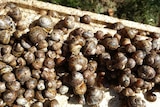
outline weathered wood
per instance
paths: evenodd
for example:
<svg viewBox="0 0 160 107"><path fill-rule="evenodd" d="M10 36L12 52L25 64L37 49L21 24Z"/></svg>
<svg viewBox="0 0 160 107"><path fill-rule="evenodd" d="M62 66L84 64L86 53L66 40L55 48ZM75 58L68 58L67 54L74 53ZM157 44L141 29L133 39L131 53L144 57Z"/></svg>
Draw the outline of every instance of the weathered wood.
<svg viewBox="0 0 160 107"><path fill-rule="evenodd" d="M149 25L144 24L131 21L120 19L112 17L106 15L98 14L86 11L83 11L76 9L68 7L66 7L54 4L46 3L40 1L32 0L7 0L3 1L4 0L0 1L0 3L10 2L14 2L14 3L26 5L32 7L38 8L41 9L52 10L62 13L71 15L84 16L82 15L86 14L90 15L93 20L95 20L95 23L101 23L101 24L104 28L104 24L107 23L115 23L120 22L124 25L128 27L135 28L137 29L146 31L151 32L160 33L160 28L158 27L156 27Z"/></svg>

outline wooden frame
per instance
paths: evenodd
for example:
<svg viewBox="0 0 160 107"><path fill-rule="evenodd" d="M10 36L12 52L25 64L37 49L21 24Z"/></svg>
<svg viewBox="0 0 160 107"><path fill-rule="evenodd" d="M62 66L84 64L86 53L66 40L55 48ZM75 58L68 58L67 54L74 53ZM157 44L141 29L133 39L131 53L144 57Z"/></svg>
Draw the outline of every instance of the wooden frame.
<svg viewBox="0 0 160 107"><path fill-rule="evenodd" d="M5 0L1 0L0 3L12 2L17 4L20 5L24 5L29 7L27 8L34 8L32 7L36 8L48 10L52 10L56 11L60 13L71 15L74 15L81 16L85 14L86 14L90 15L93 20L93 22L96 24L92 24L96 26L99 24L99 26L100 26L104 27L106 23L115 23L120 22L124 25L128 27L134 28L137 29L146 31L151 32L160 33L160 28L158 27L156 27L149 25L144 24L131 21L120 19L112 17L106 15L98 14L86 11L82 11L77 9L66 7L54 4L47 3L35 0Z"/></svg>

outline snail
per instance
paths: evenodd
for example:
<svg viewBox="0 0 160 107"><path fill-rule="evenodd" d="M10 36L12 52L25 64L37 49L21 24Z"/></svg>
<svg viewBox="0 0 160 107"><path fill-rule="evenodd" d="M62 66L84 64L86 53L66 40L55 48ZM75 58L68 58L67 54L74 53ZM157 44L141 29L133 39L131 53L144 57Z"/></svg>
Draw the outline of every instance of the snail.
<svg viewBox="0 0 160 107"><path fill-rule="evenodd" d="M126 65L126 68L130 68L131 69L135 67L136 63L134 59L132 58L128 58Z"/></svg>
<svg viewBox="0 0 160 107"><path fill-rule="evenodd" d="M106 38L102 41L104 46L108 49L112 50L116 50L119 46L120 47L119 43L117 38L113 37L114 38Z"/></svg>
<svg viewBox="0 0 160 107"><path fill-rule="evenodd" d="M83 55L72 55L69 60L69 69L74 72L74 71L78 71L86 69L88 61Z"/></svg>
<svg viewBox="0 0 160 107"><path fill-rule="evenodd" d="M123 54L125 53L118 52L115 56L115 64L113 65L115 69L122 69L120 70L124 69L128 60L127 57Z"/></svg>
<svg viewBox="0 0 160 107"><path fill-rule="evenodd" d="M157 68L160 68L158 67L160 64L160 55L155 52L156 51L152 51L150 54L146 55L146 57L144 59L144 63L150 66Z"/></svg>
<svg viewBox="0 0 160 107"><path fill-rule="evenodd" d="M33 107L43 107L43 103L41 102L35 102L30 106Z"/></svg>
<svg viewBox="0 0 160 107"><path fill-rule="evenodd" d="M60 107L60 106L59 102L55 99L51 100L47 100L42 104L46 107Z"/></svg>
<svg viewBox="0 0 160 107"><path fill-rule="evenodd" d="M127 36L131 39L133 39L138 32L138 30L136 29L127 28L126 30L127 32Z"/></svg>
<svg viewBox="0 0 160 107"><path fill-rule="evenodd" d="M21 44L23 48L27 49L31 48L31 44L26 38L22 38L24 39L21 39Z"/></svg>
<svg viewBox="0 0 160 107"><path fill-rule="evenodd" d="M142 87L144 84L144 80L140 78L137 78L136 82L133 84L137 87Z"/></svg>
<svg viewBox="0 0 160 107"><path fill-rule="evenodd" d="M13 72L13 68L11 66L7 65L5 65L0 71L0 73L1 75L7 73L11 72L12 70Z"/></svg>
<svg viewBox="0 0 160 107"><path fill-rule="evenodd" d="M58 18L59 16L58 12L51 10L49 10L47 14L52 17Z"/></svg>
<svg viewBox="0 0 160 107"><path fill-rule="evenodd" d="M35 89L37 85L37 79L33 78L30 78L27 82L26 80L25 86L29 89Z"/></svg>
<svg viewBox="0 0 160 107"><path fill-rule="evenodd" d="M73 29L75 25L74 22L75 20L73 16L66 16L64 19L62 25L63 23L63 26L69 29Z"/></svg>
<svg viewBox="0 0 160 107"><path fill-rule="evenodd" d="M23 54L24 50L24 49L21 45L20 43L14 43L13 46L12 50L12 54L17 57L19 57Z"/></svg>
<svg viewBox="0 0 160 107"><path fill-rule="evenodd" d="M35 91L32 89L27 89L24 94L24 98L28 101L32 100L33 99L35 95Z"/></svg>
<svg viewBox="0 0 160 107"><path fill-rule="evenodd" d="M70 41L69 46L70 52L73 52L71 53L76 55L79 54L81 49L85 44L86 42L84 38L80 36L77 36L73 37Z"/></svg>
<svg viewBox="0 0 160 107"><path fill-rule="evenodd" d="M119 80L121 85L125 87L128 87L130 84L130 77L128 75L124 74L122 76L121 75Z"/></svg>
<svg viewBox="0 0 160 107"><path fill-rule="evenodd" d="M58 101L55 99L54 99L50 101L50 107L59 107L60 106Z"/></svg>
<svg viewBox="0 0 160 107"><path fill-rule="evenodd" d="M2 99L3 97L4 102L6 102L6 104L11 106L11 104L15 101L17 97L17 93L14 91L6 90L3 94Z"/></svg>
<svg viewBox="0 0 160 107"><path fill-rule="evenodd" d="M37 12L38 17L29 24L23 17L25 14L21 10L23 6L12 4L14 3L8 3L4 6L6 14L0 15L0 75L1 79L0 86L0 106L5 106L20 107L24 106L37 107L49 106L50 107L61 106L60 102L56 99L58 94L78 97L79 99L78 103L84 105L86 102L88 106L99 106L104 96L103 90L112 89L120 96L120 100L124 98L128 107L145 107L145 103L143 100L136 96L136 93L143 92L147 100L153 102L158 98L154 92L154 90L160 82L160 67L159 34L153 33L124 26L121 22L107 24L107 26L117 32L113 35L108 32L105 34L100 30L93 29L93 31L86 28L82 25L88 24L92 24L92 17L86 14L81 16L70 16L51 10L41 9ZM60 21L56 24L52 18L60 18Z"/></svg>
<svg viewBox="0 0 160 107"><path fill-rule="evenodd" d="M97 44L96 49L96 54L99 55L105 52L105 47L103 45Z"/></svg>
<svg viewBox="0 0 160 107"><path fill-rule="evenodd" d="M24 82L28 81L31 77L31 72L29 67L25 66L20 66L22 67L17 68L15 72L16 77L19 81L23 83Z"/></svg>
<svg viewBox="0 0 160 107"><path fill-rule="evenodd" d="M30 64L34 62L35 60L35 56L32 52L28 51L29 52L24 53L24 58L28 65L29 64Z"/></svg>
<svg viewBox="0 0 160 107"><path fill-rule="evenodd" d="M10 16L6 15L0 15L0 29L3 30L13 30L14 33L15 30L15 24Z"/></svg>
<svg viewBox="0 0 160 107"><path fill-rule="evenodd" d="M96 48L98 43L97 39L92 37L93 38L88 38L86 41L86 43L84 47L84 53L83 51L84 55L95 55L96 53Z"/></svg>
<svg viewBox="0 0 160 107"><path fill-rule="evenodd" d="M67 93L69 89L66 85L62 85L59 89L59 93L63 95Z"/></svg>
<svg viewBox="0 0 160 107"><path fill-rule="evenodd" d="M0 93L2 93L6 91L6 87L5 82L0 82Z"/></svg>
<svg viewBox="0 0 160 107"><path fill-rule="evenodd" d="M131 40L128 38L123 38L121 41L121 45L125 45L123 46L130 44L131 44Z"/></svg>
<svg viewBox="0 0 160 107"><path fill-rule="evenodd" d="M17 66L25 66L26 64L26 62L24 58L20 57L18 58L17 58L16 62L17 60Z"/></svg>
<svg viewBox="0 0 160 107"><path fill-rule="evenodd" d="M50 99L50 100L54 99L57 93L56 89L52 88L49 88L44 91L44 95L45 97Z"/></svg>
<svg viewBox="0 0 160 107"><path fill-rule="evenodd" d="M3 45L2 52L3 56L5 54L10 54L12 49L12 46L10 45Z"/></svg>
<svg viewBox="0 0 160 107"><path fill-rule="evenodd" d="M84 38L90 38L94 37L94 35L92 31L88 30L89 31L84 31L82 35Z"/></svg>
<svg viewBox="0 0 160 107"><path fill-rule="evenodd" d="M142 65L143 63L143 59L145 58L146 54L145 52L141 50L138 50L132 54L132 58L135 60L137 65Z"/></svg>
<svg viewBox="0 0 160 107"><path fill-rule="evenodd" d="M21 86L20 82L16 81L10 81L12 82L8 82L6 85L7 88L13 91L19 91L21 87Z"/></svg>
<svg viewBox="0 0 160 107"><path fill-rule="evenodd" d="M37 58L45 58L46 56L49 57L46 55L45 57L45 52L41 50L38 50L34 53ZM47 53L48 55L48 52L50 52L49 50Z"/></svg>
<svg viewBox="0 0 160 107"><path fill-rule="evenodd" d="M0 33L0 43L5 44L9 44L11 36L11 32L10 32L7 30L1 30Z"/></svg>
<svg viewBox="0 0 160 107"><path fill-rule="evenodd" d="M63 36L64 32L62 30L58 29L53 29L52 33L51 34L51 39L58 42L58 41L62 41L63 40Z"/></svg>
<svg viewBox="0 0 160 107"><path fill-rule="evenodd" d="M7 73L6 73L2 75L2 79L7 82L11 82L16 80L14 73L10 72L9 72Z"/></svg>
<svg viewBox="0 0 160 107"><path fill-rule="evenodd" d="M45 89L45 87L44 80L39 80L37 85L37 89L41 91Z"/></svg>
<svg viewBox="0 0 160 107"><path fill-rule="evenodd" d="M160 48L160 38L156 38L155 40L155 37L152 41L152 49L157 50L159 50Z"/></svg>
<svg viewBox="0 0 160 107"><path fill-rule="evenodd" d="M54 72L53 66L51 70L51 68L43 68L43 70L41 74L41 77L46 80L51 81L49 80L54 80L56 77L55 70Z"/></svg>
<svg viewBox="0 0 160 107"><path fill-rule="evenodd" d="M10 63L17 58L12 54L4 54L2 57L2 61L9 64Z"/></svg>
<svg viewBox="0 0 160 107"><path fill-rule="evenodd" d="M157 100L157 98L156 94L153 94L155 93L148 91L150 92L146 92L145 97L148 101L153 102Z"/></svg>
<svg viewBox="0 0 160 107"><path fill-rule="evenodd" d="M37 70L41 69L43 66L44 58L36 58L34 62L32 63L32 67Z"/></svg>
<svg viewBox="0 0 160 107"><path fill-rule="evenodd" d="M128 106L131 107L146 107L145 101L141 99L142 98L135 96L131 96L133 97L129 97L128 100Z"/></svg>
<svg viewBox="0 0 160 107"><path fill-rule="evenodd" d="M48 42L46 40L42 40L38 42L37 48L39 49L43 49L48 47Z"/></svg>
<svg viewBox="0 0 160 107"><path fill-rule="evenodd" d="M17 104L22 106L27 104L28 102L23 96L19 96L16 100Z"/></svg>
<svg viewBox="0 0 160 107"><path fill-rule="evenodd" d="M51 47L52 50L57 50L61 49L61 48L63 44L62 42L57 42L53 41L53 43Z"/></svg>
<svg viewBox="0 0 160 107"><path fill-rule="evenodd" d="M42 28L38 26L31 28L29 33L29 37L32 42L34 43L38 43L40 41L45 39L48 35L47 34L43 29L44 28Z"/></svg>
<svg viewBox="0 0 160 107"><path fill-rule="evenodd" d="M100 31L97 31L94 35L94 37L98 39L99 40L104 39L104 33L103 32L99 30Z"/></svg>
<svg viewBox="0 0 160 107"><path fill-rule="evenodd" d="M121 22L116 22L118 23L114 23L114 29L119 31L123 30L124 26L125 27Z"/></svg>
<svg viewBox="0 0 160 107"><path fill-rule="evenodd" d="M42 91L36 91L35 94L35 98L39 101L41 102L45 101L44 98L43 94L42 96Z"/></svg>
<svg viewBox="0 0 160 107"><path fill-rule="evenodd" d="M54 24L50 16L46 15L42 15L38 20L39 25L47 30L51 30L53 28Z"/></svg>
<svg viewBox="0 0 160 107"><path fill-rule="evenodd" d="M126 88L122 90L122 93L123 95L128 97L129 96L135 96L135 92L130 88Z"/></svg>
<svg viewBox="0 0 160 107"><path fill-rule="evenodd" d="M77 28L73 31L73 35L78 36L78 35L82 36L82 35L85 30L81 27L78 28Z"/></svg>
<svg viewBox="0 0 160 107"><path fill-rule="evenodd" d="M131 53L136 52L136 47L134 46L135 45L129 44L125 46L126 52Z"/></svg>
<svg viewBox="0 0 160 107"><path fill-rule="evenodd" d="M11 7L10 5L10 8L7 14L8 15L12 17L14 19L12 20L18 21L22 19L22 14L19 8L15 6L16 7Z"/></svg>
<svg viewBox="0 0 160 107"><path fill-rule="evenodd" d="M140 49L148 53L151 51L152 47L152 42L149 40L143 40L135 42L135 44L138 50L139 49Z"/></svg>
<svg viewBox="0 0 160 107"><path fill-rule="evenodd" d="M94 86L96 82L96 77L97 77L96 73L93 73L93 71L88 70L84 70L86 71L83 71L83 75L86 83L88 87L89 86Z"/></svg>
<svg viewBox="0 0 160 107"><path fill-rule="evenodd" d="M81 17L80 18L80 22L87 24L90 24L91 20L91 17L89 15L85 15Z"/></svg>
<svg viewBox="0 0 160 107"><path fill-rule="evenodd" d="M87 104L90 105L97 105L101 102L103 98L103 94L102 90L98 89L100 88L94 87L92 87L88 89L87 97L86 101L87 99Z"/></svg>
<svg viewBox="0 0 160 107"><path fill-rule="evenodd" d="M149 80L154 78L156 74L155 70L151 67L150 66L142 65L138 70L138 76L146 80Z"/></svg>

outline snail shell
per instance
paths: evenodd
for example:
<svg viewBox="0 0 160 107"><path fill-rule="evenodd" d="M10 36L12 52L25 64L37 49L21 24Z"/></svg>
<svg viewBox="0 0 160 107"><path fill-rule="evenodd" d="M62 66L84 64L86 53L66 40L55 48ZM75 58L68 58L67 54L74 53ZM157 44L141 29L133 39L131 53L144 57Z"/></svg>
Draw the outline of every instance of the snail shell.
<svg viewBox="0 0 160 107"><path fill-rule="evenodd" d="M64 35L63 31L58 29L54 29L51 34L51 39L55 41L62 41L63 39L63 33Z"/></svg>
<svg viewBox="0 0 160 107"><path fill-rule="evenodd" d="M74 72L72 73L71 86L75 87L80 85L84 82L84 78L82 74L79 72Z"/></svg>
<svg viewBox="0 0 160 107"><path fill-rule="evenodd" d="M18 80L23 83L23 82L28 81L31 77L31 72L29 68L25 66L24 66L17 68L15 72L15 74Z"/></svg>
<svg viewBox="0 0 160 107"><path fill-rule="evenodd" d="M29 37L32 42L35 43L36 43L40 41L45 39L48 35L47 34L43 29L44 28L42 28L38 26L31 28L29 33Z"/></svg>
<svg viewBox="0 0 160 107"><path fill-rule="evenodd" d="M0 42L3 44L8 44L10 41L11 33L7 30L4 30L0 31Z"/></svg>
<svg viewBox="0 0 160 107"><path fill-rule="evenodd" d="M21 56L24 51L24 49L21 45L20 43L15 43L13 46L12 53L14 56L19 57Z"/></svg>
<svg viewBox="0 0 160 107"><path fill-rule="evenodd" d="M73 16L66 16L64 20L63 21L63 26L69 29L70 29L74 28L75 24L74 23L75 20Z"/></svg>
<svg viewBox="0 0 160 107"><path fill-rule="evenodd" d="M45 16L41 16L38 21L39 25L47 30L51 30L53 28L54 24L50 16L44 15Z"/></svg>
<svg viewBox="0 0 160 107"><path fill-rule="evenodd" d="M90 87L92 88L88 89L87 102L88 105L95 105L99 104L102 100L103 98L103 94L102 90L101 90L96 87Z"/></svg>
<svg viewBox="0 0 160 107"><path fill-rule="evenodd" d="M82 55L72 55L69 60L69 69L74 72L74 71L78 71L82 70L82 72L85 68L86 69L88 61L87 58Z"/></svg>
<svg viewBox="0 0 160 107"><path fill-rule="evenodd" d="M0 74L4 74L12 71L13 69L11 66L7 65L0 70Z"/></svg>
<svg viewBox="0 0 160 107"><path fill-rule="evenodd" d="M74 90L75 94L82 95L84 95L86 93L87 89L87 87L85 83L83 81L82 84L78 85L79 86L74 87Z"/></svg>
<svg viewBox="0 0 160 107"><path fill-rule="evenodd" d="M21 87L20 82L16 81L10 81L12 82L7 82L6 87L11 90L14 91L19 91Z"/></svg>
<svg viewBox="0 0 160 107"><path fill-rule="evenodd" d="M1 48L3 49L1 50L3 55L6 54L10 54L12 49L11 45L5 45Z"/></svg>
<svg viewBox="0 0 160 107"><path fill-rule="evenodd" d="M32 104L31 107L43 107L43 103L41 102L36 102Z"/></svg>
<svg viewBox="0 0 160 107"><path fill-rule="evenodd" d="M6 101L7 105L10 105L16 100L17 94L15 91L8 90L3 93L3 99L5 103Z"/></svg>
<svg viewBox="0 0 160 107"><path fill-rule="evenodd" d="M144 65L142 66L138 69L138 76L139 76L144 79L149 80L154 78L156 74L155 70L151 67L149 66Z"/></svg>
<svg viewBox="0 0 160 107"><path fill-rule="evenodd" d="M154 93L149 91L149 92L146 93L145 97L148 101L152 102L156 101L157 97L155 93L154 95Z"/></svg>
<svg viewBox="0 0 160 107"><path fill-rule="evenodd" d="M10 16L4 15L0 15L0 29L4 30L11 29L9 28L15 29L15 24Z"/></svg>
<svg viewBox="0 0 160 107"><path fill-rule="evenodd" d="M14 19L12 20L18 21L22 19L22 14L19 8L17 7L14 7L10 8L10 9L8 13L8 15L12 17Z"/></svg>
<svg viewBox="0 0 160 107"><path fill-rule="evenodd" d="M119 47L120 47L119 43L117 38L113 37L114 38L105 38L103 41L103 45L107 48L111 50L115 50Z"/></svg>
<svg viewBox="0 0 160 107"><path fill-rule="evenodd" d="M146 107L145 101L140 98L141 97L134 96L133 97L129 97L128 102L128 106L131 107Z"/></svg>
<svg viewBox="0 0 160 107"><path fill-rule="evenodd" d="M2 93L6 91L6 87L5 82L0 82L0 93Z"/></svg>
<svg viewBox="0 0 160 107"><path fill-rule="evenodd" d="M90 24L91 20L91 17L89 15L85 15L80 18L80 22L87 24Z"/></svg>

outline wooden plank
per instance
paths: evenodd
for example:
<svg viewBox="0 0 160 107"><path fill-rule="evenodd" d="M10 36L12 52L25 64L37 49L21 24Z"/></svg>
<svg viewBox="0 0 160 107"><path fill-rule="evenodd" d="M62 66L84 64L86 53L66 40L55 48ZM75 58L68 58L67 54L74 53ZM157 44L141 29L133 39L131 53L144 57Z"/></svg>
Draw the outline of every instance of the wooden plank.
<svg viewBox="0 0 160 107"><path fill-rule="evenodd" d="M120 19L112 17L106 15L98 14L86 11L83 11L76 9L68 7L66 7L54 4L47 3L39 1L33 0L7 0L5 1L1 1L1 3L8 2L21 3L19 4L27 5L32 7L41 8L39 9L55 10L55 11L71 15L84 16L82 15L86 14L90 15L92 19L97 21L97 23L115 23L120 22L124 25L128 27L135 28L137 29L146 31L151 32L160 33L160 28L158 27L153 26L144 24L131 21Z"/></svg>

